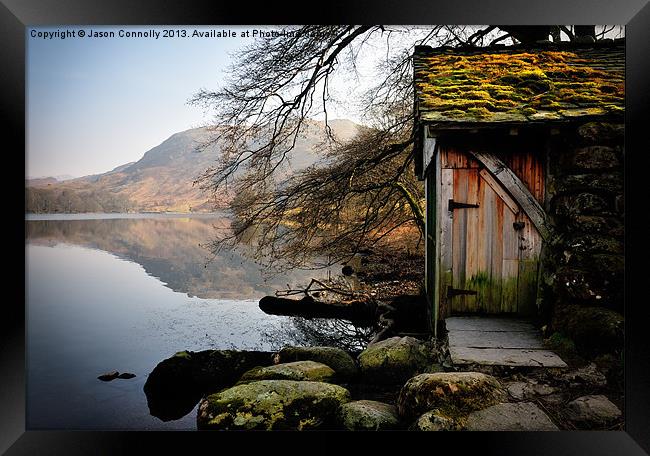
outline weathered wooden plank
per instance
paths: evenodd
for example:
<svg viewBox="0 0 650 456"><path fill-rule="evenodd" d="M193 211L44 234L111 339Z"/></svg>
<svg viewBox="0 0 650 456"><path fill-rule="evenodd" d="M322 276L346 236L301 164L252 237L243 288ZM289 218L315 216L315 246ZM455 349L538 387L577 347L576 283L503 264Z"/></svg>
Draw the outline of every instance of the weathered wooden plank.
<svg viewBox="0 0 650 456"><path fill-rule="evenodd" d="M542 240L536 228L524 214L519 214L518 219L524 223L524 228L520 231L519 242L518 291L518 311L523 314L534 314L536 308L538 268L539 257L542 244Z"/></svg>
<svg viewBox="0 0 650 456"><path fill-rule="evenodd" d="M518 294L519 290L518 283L519 263L519 259L505 259L504 257L502 274L503 278L503 283L501 308L503 312L517 312L518 304Z"/></svg>
<svg viewBox="0 0 650 456"><path fill-rule="evenodd" d="M438 268L440 272L438 293L440 306L440 318L444 318L451 313L450 303L447 301L446 294L447 286L452 285L452 250L453 246L452 231L452 226L453 222L452 215L445 204L449 199L453 199L453 177L454 171L451 169L440 169L439 192L439 196L437 199L437 213L439 240L438 246L440 258Z"/></svg>
<svg viewBox="0 0 650 456"><path fill-rule="evenodd" d="M524 331L504 331L500 332L494 331L487 331L473 330L471 331L451 331L448 336L450 346L470 348L497 348L514 349L518 348L523 349L544 349L542 340L536 333Z"/></svg>
<svg viewBox="0 0 650 456"><path fill-rule="evenodd" d="M514 260L518 259L520 255L519 250L519 237L518 235L519 231L515 229L514 224L517 220L515 215L507 206L504 208L503 221L503 260Z"/></svg>
<svg viewBox="0 0 650 456"><path fill-rule="evenodd" d="M464 289L466 277L465 275L466 265L467 243L467 210L453 210L453 242L452 255L453 287ZM454 183L453 200L461 202L466 202L468 195L468 169L454 169ZM465 312L468 310L466 304L466 295L459 295L451 298L452 307L454 312Z"/></svg>
<svg viewBox="0 0 650 456"><path fill-rule="evenodd" d="M522 331L531 332L535 333L537 331L531 323L520 319L508 318L500 318L492 317L488 318L479 316L472 316L468 317L449 317L445 319L445 324L448 331L499 331L503 332Z"/></svg>
<svg viewBox="0 0 650 456"><path fill-rule="evenodd" d="M481 169L480 176L504 202L510 209L515 215L519 212L519 208L516 202L512 199L498 182L493 178L489 172L484 169Z"/></svg>
<svg viewBox="0 0 650 456"><path fill-rule="evenodd" d="M497 156L489 152L479 151L470 151L469 153L477 160L482 163L497 181L501 183L522 209L534 224L544 239L548 238L549 232L549 227L546 218L546 214L540 204L527 187Z"/></svg>
<svg viewBox="0 0 650 456"><path fill-rule="evenodd" d="M429 137L425 134L422 151L423 155L423 176L426 175L429 166L434 156L435 151L436 147L436 137Z"/></svg>
<svg viewBox="0 0 650 456"><path fill-rule="evenodd" d="M478 265L478 239L480 235L478 231L478 224L479 212L478 208L468 208L466 209L458 209L465 212L466 220L466 256L465 275L466 281L462 288L473 289L475 288L467 283L467 280L475 276L479 272ZM467 197L466 202L470 204L474 204L478 203L479 178L478 169L471 169L467 171L468 184ZM476 312L479 310L476 295L465 295L465 307L467 312Z"/></svg>
<svg viewBox="0 0 650 456"><path fill-rule="evenodd" d="M530 349L504 349L484 348L450 347L450 353L453 364L470 364L493 365L515 366L526 367L552 367L563 368L568 366L558 355L550 351Z"/></svg>
<svg viewBox="0 0 650 456"><path fill-rule="evenodd" d="M479 163L475 160L470 157L466 152L458 150L453 148L445 147L442 152L441 159L442 168L450 168L454 169L467 168L479 168Z"/></svg>
<svg viewBox="0 0 650 456"><path fill-rule="evenodd" d="M542 159L540 155L530 152L524 151L505 154L501 157L504 162L527 187L533 196L542 204L544 201L544 186L543 173L544 169Z"/></svg>
<svg viewBox="0 0 650 456"><path fill-rule="evenodd" d="M502 271L501 278L502 282L501 307L502 312L516 312L517 309L518 289L517 285L519 253L518 231L513 227L516 220L515 214L510 210L508 206L504 205L503 208L502 244L503 248L502 258Z"/></svg>
<svg viewBox="0 0 650 456"><path fill-rule="evenodd" d="M503 252L503 222L504 202L495 194L495 203L493 236L491 240L491 248L492 252L491 257L490 273L491 281L491 297L490 306L488 309L488 313L498 313L502 311L501 307L503 283L502 278Z"/></svg>

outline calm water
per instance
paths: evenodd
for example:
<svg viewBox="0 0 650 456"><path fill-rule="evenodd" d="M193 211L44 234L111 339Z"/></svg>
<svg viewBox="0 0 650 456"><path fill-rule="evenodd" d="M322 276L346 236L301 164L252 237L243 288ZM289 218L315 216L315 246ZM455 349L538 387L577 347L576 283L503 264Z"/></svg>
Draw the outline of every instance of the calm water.
<svg viewBox="0 0 650 456"><path fill-rule="evenodd" d="M308 345L318 343L319 331L336 338L332 331L349 329L322 322L266 315L257 308L259 298L287 285L305 285L315 272L299 271L284 276L264 277L258 266L236 253L228 252L216 257L206 266L208 252L205 247L227 224L227 218L218 215L193 217L175 215L110 215L71 216L61 221L49 216L26 221L27 325L27 428L35 429L195 429L195 410L180 420L164 422L150 415L143 389L147 376L160 361L181 350L202 350L216 348L273 350L287 344ZM102 382L95 377L111 370L136 373L133 379Z"/></svg>

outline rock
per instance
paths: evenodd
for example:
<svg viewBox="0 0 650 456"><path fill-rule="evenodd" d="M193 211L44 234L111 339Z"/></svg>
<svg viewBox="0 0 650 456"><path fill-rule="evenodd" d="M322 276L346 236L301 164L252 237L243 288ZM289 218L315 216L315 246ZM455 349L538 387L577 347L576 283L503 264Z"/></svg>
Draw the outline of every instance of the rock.
<svg viewBox="0 0 650 456"><path fill-rule="evenodd" d="M597 387L601 388L606 386L607 382L606 376L598 370L596 364L591 363L588 365L565 373L562 378L570 384L588 385L592 387Z"/></svg>
<svg viewBox="0 0 650 456"><path fill-rule="evenodd" d="M123 379L130 379L136 377L136 375L132 373L122 373L116 378Z"/></svg>
<svg viewBox="0 0 650 456"><path fill-rule="evenodd" d="M262 380L289 380L308 381L331 382L335 375L335 371L325 364L312 361L298 361L296 362L278 364L266 367L256 367L244 373L240 379L240 383Z"/></svg>
<svg viewBox="0 0 650 456"><path fill-rule="evenodd" d="M546 414L534 404L529 402L520 402L518 403L503 403L491 406L485 409L473 412L468 417L465 429L471 431L555 431L559 430Z"/></svg>
<svg viewBox="0 0 650 456"><path fill-rule="evenodd" d="M576 149L572 153L564 155L565 161L564 163L566 167L573 167L590 170L599 169L610 169L620 166L616 149L604 146L590 146Z"/></svg>
<svg viewBox="0 0 650 456"><path fill-rule="evenodd" d="M280 380L263 380L246 384L238 385L208 396L200 402L198 411L197 424L199 429L254 430L276 430L280 429L299 430L317 428L324 429L336 427L340 405L350 401L350 394L348 390L340 386L319 382Z"/></svg>
<svg viewBox="0 0 650 456"><path fill-rule="evenodd" d="M507 392L513 399L518 400L522 400L526 398L527 392L528 384L524 382L515 382L507 385Z"/></svg>
<svg viewBox="0 0 650 456"><path fill-rule="evenodd" d="M427 371L432 365L429 351L425 345L413 337L393 337L371 345L358 356L358 360L363 381L369 383L393 384L402 382L416 374Z"/></svg>
<svg viewBox="0 0 650 456"><path fill-rule="evenodd" d="M578 135L587 142L592 143L598 143L604 141L609 141L622 140L624 136L624 124L615 124L599 122L590 122L580 126L577 130Z"/></svg>
<svg viewBox="0 0 650 456"><path fill-rule="evenodd" d="M358 368L353 358L345 351L339 348L331 347L315 347L284 347L275 357L276 363L284 363L298 361L309 360L325 364L335 371L337 380L345 381L354 379L358 374Z"/></svg>
<svg viewBox="0 0 650 456"><path fill-rule="evenodd" d="M556 388L549 386L551 385L523 382L514 382L507 385L507 392L512 398L519 401L532 398L536 396L545 396L556 392Z"/></svg>
<svg viewBox="0 0 650 456"><path fill-rule="evenodd" d="M101 375L97 377L99 380L106 381L111 381L118 377L120 372L116 371L112 371Z"/></svg>
<svg viewBox="0 0 650 456"><path fill-rule="evenodd" d="M416 422L413 427L414 430L423 431L451 431L458 430L458 425L454 419L445 415L438 410L433 410L423 414Z"/></svg>
<svg viewBox="0 0 650 456"><path fill-rule="evenodd" d="M623 188L623 176L622 172L611 171L607 173L567 175L557 180L556 189L557 193L567 193L577 191L590 191L607 192L615 194L622 192Z"/></svg>
<svg viewBox="0 0 650 456"><path fill-rule="evenodd" d="M368 400L361 400L359 401L349 402L341 406L340 413L341 422L346 429L351 430L382 430L397 429L399 425L399 420L395 406L376 401Z"/></svg>
<svg viewBox="0 0 650 456"><path fill-rule="evenodd" d="M476 372L440 372L442 373L422 374L412 378L402 387L398 397L398 412L401 417L414 417L434 409L439 409L446 414L467 413L498 403L505 398L505 394L499 382L492 376Z"/></svg>
<svg viewBox="0 0 650 456"><path fill-rule="evenodd" d="M567 415L572 422L582 425L603 426L611 423L621 417L621 412L619 408L603 395L590 395L577 398L567 404Z"/></svg>
<svg viewBox="0 0 650 456"><path fill-rule="evenodd" d="M612 216L606 217L595 215L579 215L568 220L566 225L572 230L587 233L595 233L608 235L619 238L624 236L624 227L622 221L618 218Z"/></svg>
<svg viewBox="0 0 650 456"><path fill-rule="evenodd" d="M192 410L203 395L217 390L221 387L234 385L243 373L256 366L266 366L272 364L272 353L266 352L223 350L207 350L198 352L184 351L177 353L173 356L160 362L149 375L145 384L144 388L150 413L163 421L175 420L187 415Z"/></svg>
<svg viewBox="0 0 650 456"><path fill-rule="evenodd" d="M623 348L623 333L624 321L623 316L616 312L602 307L581 307L574 304L557 308L553 321L553 327L573 340L578 350L589 355L603 353L612 352Z"/></svg>
<svg viewBox="0 0 650 456"><path fill-rule="evenodd" d="M581 214L588 214L601 215L608 212L610 205L603 197L592 193L583 192L576 195L571 195L561 196L555 199L556 214L567 217L574 217Z"/></svg>

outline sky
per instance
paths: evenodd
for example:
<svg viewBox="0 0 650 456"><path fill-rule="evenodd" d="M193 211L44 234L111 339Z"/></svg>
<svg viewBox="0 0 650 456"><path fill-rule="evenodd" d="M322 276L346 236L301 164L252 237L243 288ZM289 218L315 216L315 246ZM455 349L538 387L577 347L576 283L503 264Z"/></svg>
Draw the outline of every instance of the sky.
<svg viewBox="0 0 650 456"><path fill-rule="evenodd" d="M30 178L52 176L81 176L106 172L118 166L140 159L146 152L177 132L213 123L212 116L199 107L186 103L200 89L216 90L222 85L226 70L232 61L232 54L242 47L254 43L253 31L263 29L259 26L239 26L99 27L86 25L77 27L40 27L27 29L27 64L26 73L27 127L26 176ZM328 105L329 118L347 118L363 124L362 115L353 104L353 96L372 84L376 62L371 60L386 53L385 43L380 35L375 42L363 45L375 48L368 60L359 62L359 73L352 77L335 79L330 90L341 103ZM120 37L120 29L124 32L159 32L157 37ZM236 36L192 37L194 30L199 32L236 33ZM114 32L115 37L94 37L92 32ZM411 45L415 35L406 33L402 39ZM162 36L165 29L172 30L172 37ZM185 37L178 36L181 30L185 31ZM241 36L248 30L249 37ZM85 37L78 36L81 29Z"/></svg>
<svg viewBox="0 0 650 456"><path fill-rule="evenodd" d="M207 124L212 118L200 108L187 105L188 99L201 88L214 90L219 87L232 52L252 42L254 38L236 37L207 38L189 36L194 31L222 30L240 32L253 27L184 27L188 36L168 38L118 37L118 31L162 31L164 27L41 27L27 29L27 136L26 173L28 177L71 175L76 177L105 172L123 164L140 159L146 151L162 142L174 133ZM87 37L90 29L97 31L115 31L117 36L111 38ZM31 36L56 31L64 33L74 31L76 36ZM79 38L78 30L84 30L86 37Z"/></svg>

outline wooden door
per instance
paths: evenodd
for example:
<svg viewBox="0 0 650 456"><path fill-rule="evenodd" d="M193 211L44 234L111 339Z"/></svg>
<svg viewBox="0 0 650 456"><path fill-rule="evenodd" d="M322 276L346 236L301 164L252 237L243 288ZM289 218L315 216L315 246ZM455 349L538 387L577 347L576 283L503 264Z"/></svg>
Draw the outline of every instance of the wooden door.
<svg viewBox="0 0 650 456"><path fill-rule="evenodd" d="M511 313L528 313L535 307L538 259L541 247L541 237L535 226L517 203L487 169L464 153L450 149L441 149L440 154L439 218L440 274L440 300L446 310L445 315L481 313L492 314ZM511 156L507 161L535 196L543 195L542 166L533 158Z"/></svg>

